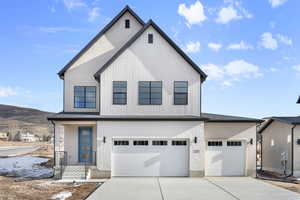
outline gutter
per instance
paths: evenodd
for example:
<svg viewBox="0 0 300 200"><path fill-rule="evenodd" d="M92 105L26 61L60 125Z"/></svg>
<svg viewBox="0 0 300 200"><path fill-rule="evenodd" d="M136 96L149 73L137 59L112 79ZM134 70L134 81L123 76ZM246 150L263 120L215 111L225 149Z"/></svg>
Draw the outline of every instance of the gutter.
<svg viewBox="0 0 300 200"><path fill-rule="evenodd" d="M53 120L50 120L50 121L52 124L54 128L53 144L54 146L53 150L54 152L53 151L54 155L54 168L56 165L56 160L55 147L55 140L56 142L55 135L56 135L55 132L55 122L54 124Z"/></svg>
<svg viewBox="0 0 300 200"><path fill-rule="evenodd" d="M297 125L298 124L293 124L293 127L291 129L291 172L287 177L293 176L294 170L294 129Z"/></svg>

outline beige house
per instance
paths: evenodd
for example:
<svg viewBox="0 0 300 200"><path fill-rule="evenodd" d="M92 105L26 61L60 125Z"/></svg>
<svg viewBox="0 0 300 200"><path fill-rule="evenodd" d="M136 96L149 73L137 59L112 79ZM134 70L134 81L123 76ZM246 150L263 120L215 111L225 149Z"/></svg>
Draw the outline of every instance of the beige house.
<svg viewBox="0 0 300 200"><path fill-rule="evenodd" d="M300 178L300 159L297 158L300 152L300 117L298 116L296 117L274 117L266 118L266 120L259 129L258 132L262 137L262 145L261 149L262 161L262 169L264 170L277 172L283 174L289 175L293 175Z"/></svg>
<svg viewBox="0 0 300 200"><path fill-rule="evenodd" d="M256 176L256 127L261 120L248 118L202 113L201 100L202 86L207 76L151 19L146 23L127 6L106 26L58 73L64 84L64 93L63 112L47 117L55 126L55 162L56 174L63 178L93 178L117 176Z"/></svg>

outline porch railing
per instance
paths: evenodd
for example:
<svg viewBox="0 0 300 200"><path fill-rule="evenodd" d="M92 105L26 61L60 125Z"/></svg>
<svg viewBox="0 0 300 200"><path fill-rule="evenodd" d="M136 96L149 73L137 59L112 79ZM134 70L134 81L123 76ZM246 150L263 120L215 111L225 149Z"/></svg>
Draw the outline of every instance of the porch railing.
<svg viewBox="0 0 300 200"><path fill-rule="evenodd" d="M56 161L54 162L58 162L59 166L60 174L59 173L60 179L61 179L66 166L67 166L68 160L67 152L65 151L55 151L55 157Z"/></svg>
<svg viewBox="0 0 300 200"><path fill-rule="evenodd" d="M89 166L94 165L96 165L96 151L92 151L92 153L91 157L87 157L90 159L86 159L85 163L84 161L85 169L85 179L87 179L88 174Z"/></svg>

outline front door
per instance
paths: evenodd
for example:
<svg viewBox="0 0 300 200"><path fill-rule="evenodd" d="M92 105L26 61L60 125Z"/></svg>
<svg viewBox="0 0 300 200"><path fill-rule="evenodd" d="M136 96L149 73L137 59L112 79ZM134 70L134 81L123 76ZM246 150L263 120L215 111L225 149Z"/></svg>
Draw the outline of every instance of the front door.
<svg viewBox="0 0 300 200"><path fill-rule="evenodd" d="M93 131L92 127L79 127L79 139L78 137L79 145L79 162L82 163L91 163L92 161L92 140L93 142L92 135Z"/></svg>

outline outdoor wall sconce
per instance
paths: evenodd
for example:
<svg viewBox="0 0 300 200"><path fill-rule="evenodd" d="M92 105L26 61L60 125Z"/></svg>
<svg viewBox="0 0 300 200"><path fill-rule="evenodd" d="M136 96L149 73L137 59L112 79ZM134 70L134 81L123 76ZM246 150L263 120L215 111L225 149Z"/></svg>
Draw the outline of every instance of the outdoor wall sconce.
<svg viewBox="0 0 300 200"><path fill-rule="evenodd" d="M106 137L104 135L103 137L103 143L107 142L106 141Z"/></svg>
<svg viewBox="0 0 300 200"><path fill-rule="evenodd" d="M194 137L194 143L197 143L197 137Z"/></svg>
<svg viewBox="0 0 300 200"><path fill-rule="evenodd" d="M249 142L252 146L253 143L253 138L251 138Z"/></svg>

